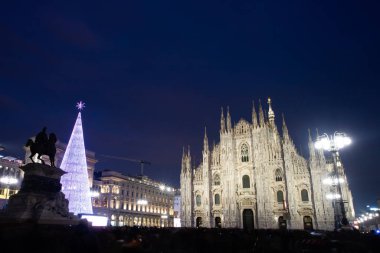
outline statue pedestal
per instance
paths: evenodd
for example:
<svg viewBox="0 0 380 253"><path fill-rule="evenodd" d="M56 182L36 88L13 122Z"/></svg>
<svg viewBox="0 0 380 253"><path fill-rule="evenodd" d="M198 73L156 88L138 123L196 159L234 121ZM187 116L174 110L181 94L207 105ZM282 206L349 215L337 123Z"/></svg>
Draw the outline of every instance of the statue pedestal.
<svg viewBox="0 0 380 253"><path fill-rule="evenodd" d="M79 223L80 219L76 216L69 212L68 201L65 196L61 191L61 186L60 179L66 172L58 168L36 163L30 163L20 168L25 172L23 181L19 192L9 198L8 204L3 213L1 213L0 222L5 223L14 223L31 222L41 224L57 224L74 225Z"/></svg>

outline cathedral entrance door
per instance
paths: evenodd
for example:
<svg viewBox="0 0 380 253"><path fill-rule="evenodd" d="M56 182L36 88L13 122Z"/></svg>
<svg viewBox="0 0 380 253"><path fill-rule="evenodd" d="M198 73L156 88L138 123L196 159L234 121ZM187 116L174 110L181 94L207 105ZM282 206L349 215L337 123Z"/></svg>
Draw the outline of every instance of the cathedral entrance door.
<svg viewBox="0 0 380 253"><path fill-rule="evenodd" d="M287 229L287 223L285 219L284 220L283 216L280 216L278 219L279 229Z"/></svg>
<svg viewBox="0 0 380 253"><path fill-rule="evenodd" d="M303 220L304 222L304 229L307 230L313 230L313 226L312 219L310 216L304 216Z"/></svg>
<svg viewBox="0 0 380 253"><path fill-rule="evenodd" d="M215 227L217 228L221 228L221 218L219 217L215 217Z"/></svg>
<svg viewBox="0 0 380 253"><path fill-rule="evenodd" d="M196 226L197 228L202 226L202 217L197 217L196 220Z"/></svg>
<svg viewBox="0 0 380 253"><path fill-rule="evenodd" d="M244 230L246 230L250 231L254 229L254 225L253 212L251 209L244 209L243 212L243 226Z"/></svg>

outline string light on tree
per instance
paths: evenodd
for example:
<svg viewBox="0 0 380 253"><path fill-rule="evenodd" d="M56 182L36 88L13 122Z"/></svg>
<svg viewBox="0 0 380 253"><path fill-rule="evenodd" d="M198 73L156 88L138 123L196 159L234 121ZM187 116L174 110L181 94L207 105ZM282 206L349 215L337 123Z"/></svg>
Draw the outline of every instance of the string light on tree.
<svg viewBox="0 0 380 253"><path fill-rule="evenodd" d="M81 111L86 106L81 100L76 106L79 110L77 118L68 144L62 161L61 168L68 173L61 177L62 190L69 202L69 210L75 214L92 214L93 212L91 202L91 196L88 174L84 141L81 115Z"/></svg>

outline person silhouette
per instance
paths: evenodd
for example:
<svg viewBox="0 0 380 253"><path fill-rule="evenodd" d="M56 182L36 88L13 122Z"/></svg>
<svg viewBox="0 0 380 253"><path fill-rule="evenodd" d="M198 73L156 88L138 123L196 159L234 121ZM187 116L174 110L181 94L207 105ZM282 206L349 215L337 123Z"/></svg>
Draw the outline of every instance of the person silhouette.
<svg viewBox="0 0 380 253"><path fill-rule="evenodd" d="M35 142L35 143L41 145L39 146L44 146L48 141L48 137L46 132L47 128L45 127L44 127L41 132L40 132L36 135Z"/></svg>

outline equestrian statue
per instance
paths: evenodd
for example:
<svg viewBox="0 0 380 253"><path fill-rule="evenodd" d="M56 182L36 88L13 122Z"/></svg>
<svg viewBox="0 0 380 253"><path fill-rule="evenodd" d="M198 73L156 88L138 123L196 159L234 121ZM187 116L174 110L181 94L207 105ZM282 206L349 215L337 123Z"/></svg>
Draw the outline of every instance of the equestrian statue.
<svg viewBox="0 0 380 253"><path fill-rule="evenodd" d="M30 148L31 154L29 157L34 164L35 162L32 158L37 154L38 154L37 159L41 161L44 165L45 164L44 160L40 158L42 155L46 155L49 157L50 161L52 167L55 167L55 160L56 148L55 144L57 141L56 135L54 133L50 133L48 138L48 136L46 132L46 127L44 127L41 132L40 132L36 135L34 143L32 139L28 139L28 140L25 146Z"/></svg>

